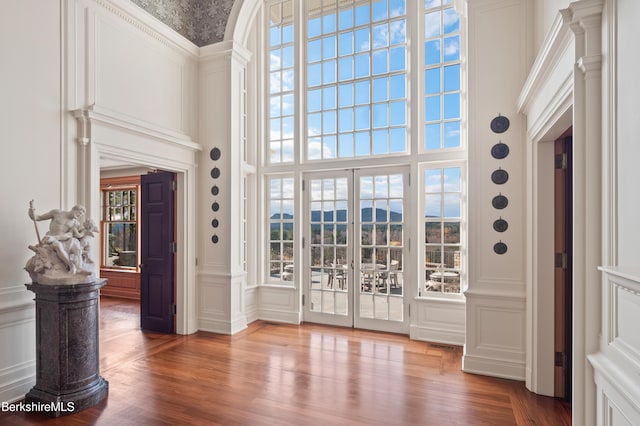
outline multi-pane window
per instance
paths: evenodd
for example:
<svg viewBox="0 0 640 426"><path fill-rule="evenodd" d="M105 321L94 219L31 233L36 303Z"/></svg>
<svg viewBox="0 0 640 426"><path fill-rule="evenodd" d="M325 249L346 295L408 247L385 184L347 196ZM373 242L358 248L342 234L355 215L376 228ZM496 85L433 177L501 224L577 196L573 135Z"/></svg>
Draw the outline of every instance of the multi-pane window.
<svg viewBox="0 0 640 426"><path fill-rule="evenodd" d="M425 122L424 135L424 147L427 151L448 148L456 148L461 146L460 131L461 114L460 73L460 21L459 16L450 4L448 7L441 7L441 0L425 0L424 29L424 115ZM452 2L444 0L445 4Z"/></svg>
<svg viewBox="0 0 640 426"><path fill-rule="evenodd" d="M292 282L294 275L294 181L293 177L271 177L269 181L269 254L270 281L274 282L287 281Z"/></svg>
<svg viewBox="0 0 640 426"><path fill-rule="evenodd" d="M462 242L461 235L462 213L462 167L444 167L442 168L427 168L424 172L424 257L425 261L424 284L424 292L434 292L461 293L460 278L462 266Z"/></svg>
<svg viewBox="0 0 640 426"><path fill-rule="evenodd" d="M137 194L138 194L137 186L107 190L103 190L103 250L102 263L104 267L115 268L136 268L138 264L137 258L138 254L137 214L138 202Z"/></svg>
<svg viewBox="0 0 640 426"><path fill-rule="evenodd" d="M394 0L369 2L341 0L337 1L308 1L306 21L307 34L306 47L306 159L311 160L349 158L407 152L407 48L405 0Z"/></svg>
<svg viewBox="0 0 640 426"><path fill-rule="evenodd" d="M293 7L292 0L287 0L270 5L268 9L269 21L269 136L269 148L268 161L273 164L293 162L294 156L294 57L294 42Z"/></svg>
<svg viewBox="0 0 640 426"><path fill-rule="evenodd" d="M361 231L364 240L351 241L363 260L387 252L389 262L398 261L405 272L411 267L418 277L419 295L431 295L437 292L460 293L464 246L464 225L463 192L466 155L461 123L463 119L462 48L461 24L451 0L265 0L267 58L265 62L264 92L266 97L265 153L260 172L270 190L268 257L271 283L293 278L293 240L286 238L294 229L293 209L289 217L281 208L287 199L282 188L301 184L305 172L406 165L411 164L426 174L410 186L410 179L403 180L407 196L422 200L424 218L419 221L424 227L410 232L405 227L400 234L392 218L367 224ZM423 242L424 252L419 263L394 257L403 246L394 246L410 239ZM283 171L283 166L291 167L292 175L284 179L276 176ZM295 229L307 229L313 218L297 217L305 223ZM404 220L409 222L413 213L406 211ZM385 236L388 240L381 246L378 241ZM317 267L326 267L324 260Z"/></svg>

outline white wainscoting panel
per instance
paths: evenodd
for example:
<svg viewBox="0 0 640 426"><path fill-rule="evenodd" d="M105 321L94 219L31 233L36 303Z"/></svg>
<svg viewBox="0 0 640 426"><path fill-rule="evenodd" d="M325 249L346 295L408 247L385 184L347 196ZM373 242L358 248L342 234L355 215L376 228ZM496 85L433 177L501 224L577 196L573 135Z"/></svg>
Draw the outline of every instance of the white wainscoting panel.
<svg viewBox="0 0 640 426"><path fill-rule="evenodd" d="M299 295L296 289L292 287L276 286L261 286L259 290L259 307L259 318L263 320L297 324L301 323L301 316L298 299Z"/></svg>
<svg viewBox="0 0 640 426"><path fill-rule="evenodd" d="M465 300L427 299L416 299L412 301L410 335L410 339L457 345L463 345L465 341Z"/></svg>
<svg viewBox="0 0 640 426"><path fill-rule="evenodd" d="M640 341L638 330L640 319L640 268L602 267L603 274L602 305L602 334L599 352L588 357L594 369L597 389L597 424L611 426L640 424Z"/></svg>
<svg viewBox="0 0 640 426"><path fill-rule="evenodd" d="M463 371L480 374L519 380L524 380L525 376L526 352L525 324L526 317L524 296L516 295L508 296L497 294L484 294L467 292L467 318L467 337L463 359Z"/></svg>
<svg viewBox="0 0 640 426"><path fill-rule="evenodd" d="M198 276L198 316L199 330L225 334L234 334L246 328L247 322L244 306L244 291L243 287L244 275L232 276L228 274L204 273L200 272Z"/></svg>
<svg viewBox="0 0 640 426"><path fill-rule="evenodd" d="M3 342L0 346L0 401L14 401L22 398L35 383L35 357L36 353L35 342L35 304L31 299L32 294L23 286L14 286L0 290L0 342Z"/></svg>

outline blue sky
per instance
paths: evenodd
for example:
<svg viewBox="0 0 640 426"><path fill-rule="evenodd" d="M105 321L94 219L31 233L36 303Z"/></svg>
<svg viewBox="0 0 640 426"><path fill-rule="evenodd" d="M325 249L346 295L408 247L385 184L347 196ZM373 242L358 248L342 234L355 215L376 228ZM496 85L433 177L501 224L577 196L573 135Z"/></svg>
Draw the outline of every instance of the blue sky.
<svg viewBox="0 0 640 426"><path fill-rule="evenodd" d="M325 159L405 152L408 120L408 90L405 0L374 1L372 9L366 4L332 13L319 14L308 19L305 66L307 79L305 91L307 152L309 159ZM428 150L460 146L460 68L457 62L460 56L459 18L453 9L429 11L430 7L439 6L440 0L425 0L424 82L423 127L424 147ZM293 116L293 93L284 93L294 89L294 68L293 27L289 24L281 26L273 25L271 31L271 79L270 129L271 139L283 150L283 160L293 160L294 121Z"/></svg>

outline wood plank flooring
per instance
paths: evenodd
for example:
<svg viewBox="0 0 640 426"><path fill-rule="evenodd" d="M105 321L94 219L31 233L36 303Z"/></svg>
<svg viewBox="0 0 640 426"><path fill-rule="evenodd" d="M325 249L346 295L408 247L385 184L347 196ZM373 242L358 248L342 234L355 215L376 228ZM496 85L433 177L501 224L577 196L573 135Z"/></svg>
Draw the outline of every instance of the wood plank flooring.
<svg viewBox="0 0 640 426"><path fill-rule="evenodd" d="M404 336L310 324L297 326L258 321L237 335L227 336L201 332L188 336L142 333L139 329L137 302L104 297L101 303L101 374L109 383L109 397L96 406L70 416L53 419L37 413L0 413L0 425L46 424L73 425L441 425L571 425L570 406L560 400L535 395L527 391L521 382L461 373L462 348L412 341Z"/></svg>

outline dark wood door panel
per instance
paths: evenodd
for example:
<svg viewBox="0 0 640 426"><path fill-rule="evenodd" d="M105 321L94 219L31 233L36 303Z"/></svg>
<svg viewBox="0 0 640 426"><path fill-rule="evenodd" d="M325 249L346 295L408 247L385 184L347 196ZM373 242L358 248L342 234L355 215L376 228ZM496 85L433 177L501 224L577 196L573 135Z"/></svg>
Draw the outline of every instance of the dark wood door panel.
<svg viewBox="0 0 640 426"><path fill-rule="evenodd" d="M141 176L141 277L141 329L165 333L171 333L175 332L174 307L175 281L174 242L174 195L173 184L175 174L167 172L157 172Z"/></svg>

